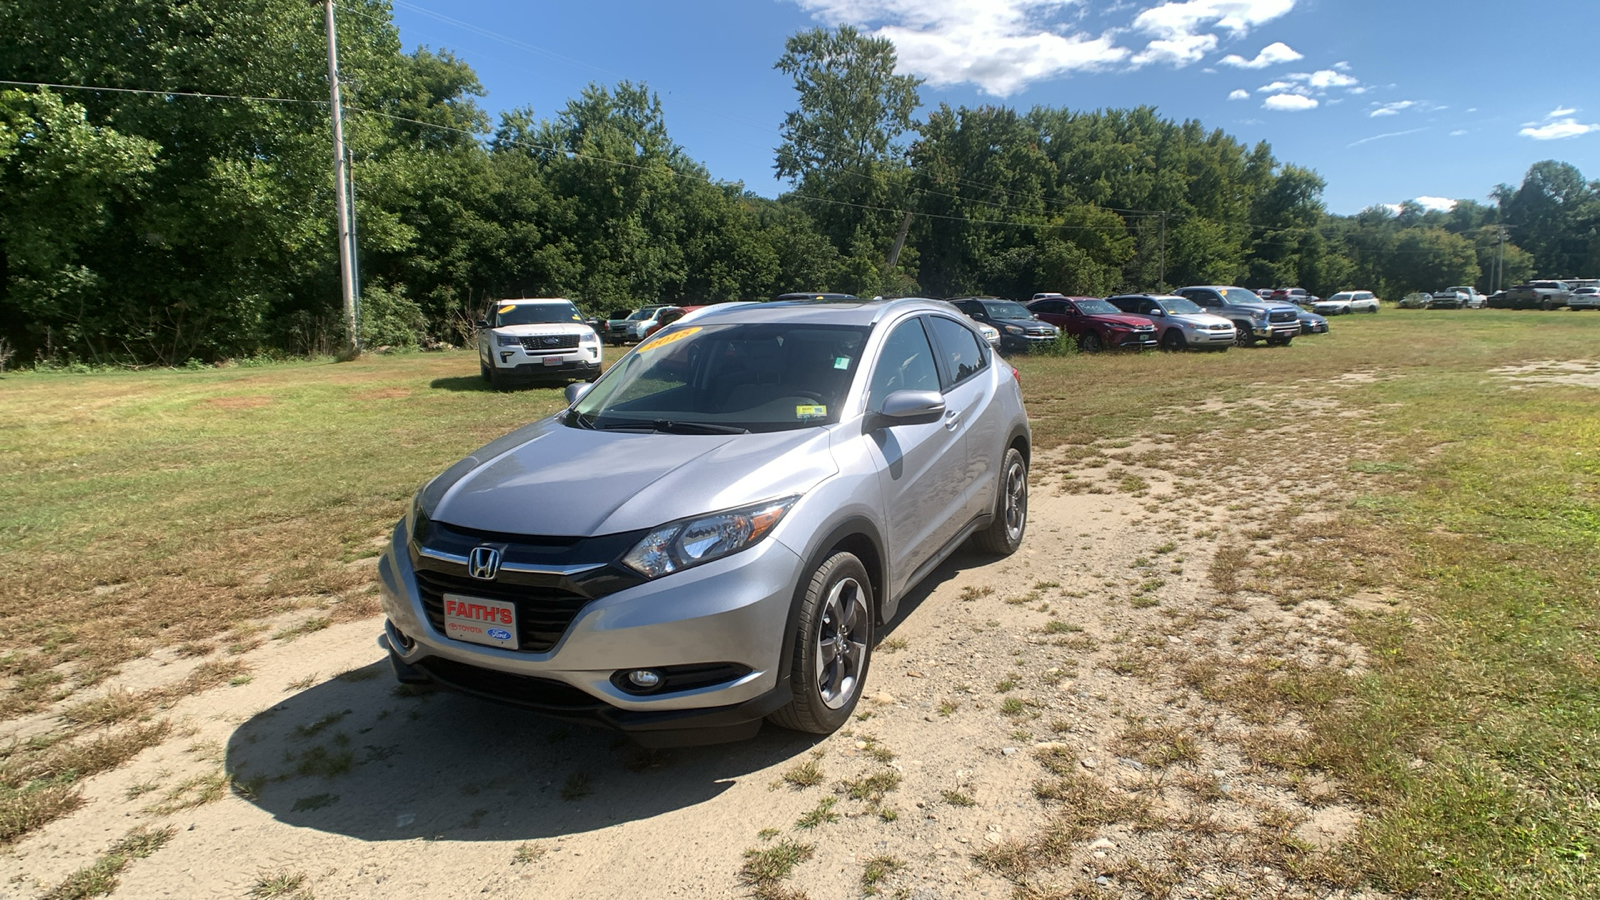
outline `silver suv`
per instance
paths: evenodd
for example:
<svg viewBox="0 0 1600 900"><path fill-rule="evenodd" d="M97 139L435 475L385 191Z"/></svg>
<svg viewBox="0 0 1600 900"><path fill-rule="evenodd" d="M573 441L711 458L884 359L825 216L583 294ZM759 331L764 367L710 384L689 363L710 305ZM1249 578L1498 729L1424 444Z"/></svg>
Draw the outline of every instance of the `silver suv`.
<svg viewBox="0 0 1600 900"><path fill-rule="evenodd" d="M831 733L847 721L862 691L877 634L912 588L969 537L993 554L1013 553L1025 535L1030 434L1015 370L994 354L971 322L940 300L719 304L659 332L619 360L596 384L569 386L569 408L490 443L421 488L379 563L387 647L400 681L435 684L560 717L599 722L653 746L741 739L755 734L764 718L807 733Z"/></svg>

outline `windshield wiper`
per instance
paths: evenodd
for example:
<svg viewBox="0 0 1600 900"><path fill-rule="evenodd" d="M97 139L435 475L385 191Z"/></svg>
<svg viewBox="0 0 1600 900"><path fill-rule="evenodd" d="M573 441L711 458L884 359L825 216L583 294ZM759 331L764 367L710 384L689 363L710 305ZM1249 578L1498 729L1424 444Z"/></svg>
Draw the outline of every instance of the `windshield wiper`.
<svg viewBox="0 0 1600 900"><path fill-rule="evenodd" d="M624 420L597 426L602 430L643 430L667 433L688 434L744 434L749 433L748 429L738 426L725 425L714 423L688 422L658 419L654 420Z"/></svg>

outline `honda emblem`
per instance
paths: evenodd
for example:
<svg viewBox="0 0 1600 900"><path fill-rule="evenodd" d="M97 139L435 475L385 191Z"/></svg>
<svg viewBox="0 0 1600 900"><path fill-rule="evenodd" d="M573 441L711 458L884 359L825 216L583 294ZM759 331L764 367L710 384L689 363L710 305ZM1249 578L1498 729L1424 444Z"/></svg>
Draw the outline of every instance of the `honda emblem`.
<svg viewBox="0 0 1600 900"><path fill-rule="evenodd" d="M479 546L472 550L468 559L468 572L471 577L482 580L494 580L497 575L501 560L501 554L498 549L488 546Z"/></svg>

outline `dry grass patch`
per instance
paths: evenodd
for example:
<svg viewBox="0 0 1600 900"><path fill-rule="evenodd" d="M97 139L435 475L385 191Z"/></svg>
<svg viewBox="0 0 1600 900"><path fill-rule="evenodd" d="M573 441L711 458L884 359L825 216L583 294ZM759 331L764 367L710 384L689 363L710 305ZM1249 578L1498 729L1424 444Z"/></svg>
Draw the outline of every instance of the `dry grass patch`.
<svg viewBox="0 0 1600 900"><path fill-rule="evenodd" d="M165 845L177 833L175 826L152 831L140 827L131 831L91 865L74 873L43 896L43 900L83 900L90 897L110 895L118 885L118 876L130 861L148 857Z"/></svg>

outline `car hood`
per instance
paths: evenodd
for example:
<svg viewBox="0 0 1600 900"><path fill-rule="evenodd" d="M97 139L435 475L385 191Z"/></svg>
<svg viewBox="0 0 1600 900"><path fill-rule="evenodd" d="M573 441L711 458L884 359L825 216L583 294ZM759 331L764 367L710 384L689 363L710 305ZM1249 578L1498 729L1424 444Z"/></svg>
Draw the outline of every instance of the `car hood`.
<svg viewBox="0 0 1600 900"><path fill-rule="evenodd" d="M1145 317L1126 314L1088 314L1083 316L1086 320L1108 324L1112 324L1129 328L1144 328L1153 326L1151 320Z"/></svg>
<svg viewBox="0 0 1600 900"><path fill-rule="evenodd" d="M1232 321L1220 316L1207 313L1192 313L1188 314L1172 314L1166 317L1169 321L1196 326L1222 325L1233 328Z"/></svg>
<svg viewBox="0 0 1600 900"><path fill-rule="evenodd" d="M686 435L588 430L564 426L557 416L535 423L484 447L457 464L424 490L424 504L436 497L429 518L458 527L518 535L591 536L639 530L684 517L805 492L837 471L826 428L737 435Z"/></svg>
<svg viewBox="0 0 1600 900"><path fill-rule="evenodd" d="M1326 318L1311 311L1302 310L1297 310L1298 317L1302 320L1308 320L1314 322L1326 322Z"/></svg>
<svg viewBox="0 0 1600 900"><path fill-rule="evenodd" d="M1051 324L1035 317L1014 319L1010 318L1002 319L991 319L991 323L998 328L1002 328L1007 325L1013 325L1023 327L1038 327L1042 325L1048 325Z"/></svg>
<svg viewBox="0 0 1600 900"><path fill-rule="evenodd" d="M521 336L581 334L593 331L587 324L575 322L552 323L499 326L491 329L498 334Z"/></svg>

